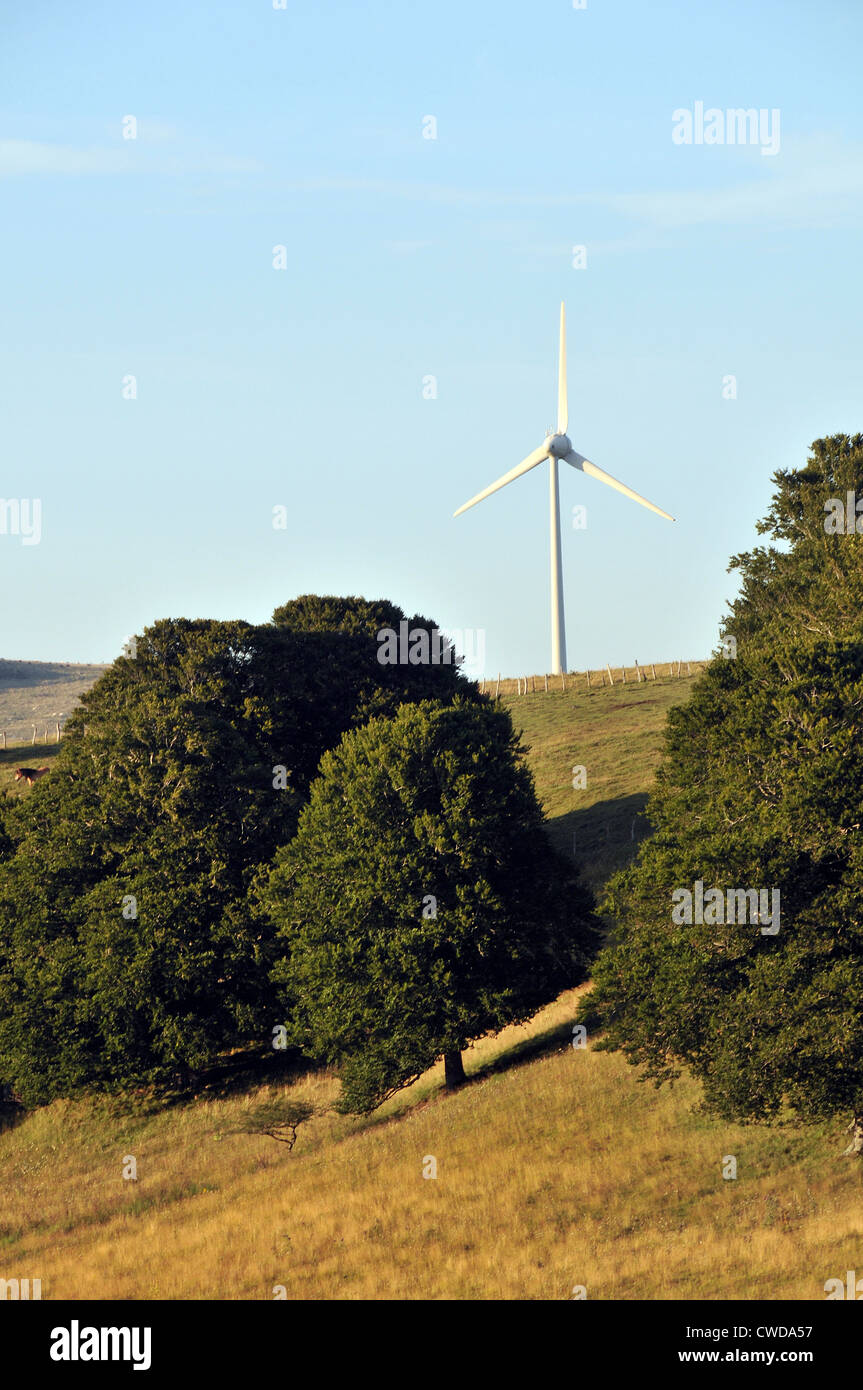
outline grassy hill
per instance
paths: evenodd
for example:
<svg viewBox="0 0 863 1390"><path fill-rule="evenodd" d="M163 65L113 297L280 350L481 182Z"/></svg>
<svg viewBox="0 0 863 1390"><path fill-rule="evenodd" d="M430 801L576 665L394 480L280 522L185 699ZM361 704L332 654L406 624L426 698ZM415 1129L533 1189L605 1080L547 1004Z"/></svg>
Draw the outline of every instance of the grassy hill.
<svg viewBox="0 0 863 1390"><path fill-rule="evenodd" d="M35 726L38 748L44 743L47 730L49 741L56 737L56 723L63 724L83 694L106 668L102 665L86 665L6 660L0 658L0 736L4 731L9 742L30 742Z"/></svg>
<svg viewBox="0 0 863 1390"><path fill-rule="evenodd" d="M859 1266L861 1166L837 1157L844 1143L838 1127L739 1127L698 1114L698 1087L688 1078L662 1093L644 1085L620 1057L570 1046L576 991L563 996L528 1025L479 1042L465 1056L471 1084L453 1096L442 1093L442 1068L437 1067L367 1120L323 1113L302 1126L293 1153L271 1139L236 1133L242 1114L270 1095L288 1094L325 1109L337 1095L337 1081L325 1072L299 1072L244 1090L225 1079L193 1098L160 1108L142 1096L122 1102L55 1103L0 1132L0 1277L42 1278L44 1297L271 1299L280 1285L290 1298L571 1298L575 1286L585 1285L588 1298L824 1299L823 1281ZM523 735L555 838L580 859L594 885L637 849L639 818L659 754L665 712L689 693L686 678L506 698ZM573 764L587 767L587 789L572 790ZM737 1156L737 1180L721 1177L725 1155ZM122 1179L127 1155L137 1159L137 1182ZM421 1176L429 1155L437 1161L437 1178Z"/></svg>
<svg viewBox="0 0 863 1390"><path fill-rule="evenodd" d="M503 697L522 736L554 841L561 850L574 856L586 881L596 889L637 851L638 840L648 831L643 813L654 770L661 754L663 729L669 708L687 698L693 679L663 677L648 681L587 689L584 683L571 684L565 693L559 690ZM584 767L587 786L582 790L573 790L573 767Z"/></svg>

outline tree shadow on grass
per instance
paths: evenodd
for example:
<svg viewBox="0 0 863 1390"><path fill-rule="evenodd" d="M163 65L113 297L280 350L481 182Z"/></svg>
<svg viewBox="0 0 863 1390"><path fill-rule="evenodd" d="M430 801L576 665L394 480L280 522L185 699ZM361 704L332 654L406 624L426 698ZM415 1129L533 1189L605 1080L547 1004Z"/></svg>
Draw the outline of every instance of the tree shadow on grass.
<svg viewBox="0 0 863 1390"><path fill-rule="evenodd" d="M553 843L560 852L574 859L583 880L598 895L613 874L633 861L641 846L652 830L645 814L647 794L639 793L616 799L601 801L583 810L571 811L548 821L548 832Z"/></svg>
<svg viewBox="0 0 863 1390"><path fill-rule="evenodd" d="M14 1101L0 1099L0 1134L13 1129L25 1119L27 1112L23 1106Z"/></svg>
<svg viewBox="0 0 863 1390"><path fill-rule="evenodd" d="M601 898L604 887L613 874L634 861L641 845L650 835L651 827L645 813L648 796L645 792L602 801L582 810L572 811L548 821L548 831L554 845L562 853L574 859L583 881ZM479 1066L468 1074L467 1085L553 1053L566 1050L572 1043L572 1030L576 1012L568 1022L553 1025L527 1038L513 1043L503 1054ZM443 1084L432 1093L438 1095L446 1094Z"/></svg>
<svg viewBox="0 0 863 1390"><path fill-rule="evenodd" d="M572 1043L572 1030L575 1014L572 1019L549 1027L525 1039L513 1043L504 1053L484 1063L468 1075L468 1083L483 1080L490 1076L506 1072L525 1063L537 1060L541 1057L566 1050Z"/></svg>
<svg viewBox="0 0 863 1390"><path fill-rule="evenodd" d="M282 1086L301 1079L311 1072L320 1071L320 1064L305 1057L296 1049L262 1052L258 1049L238 1052L203 1070L178 1079L172 1084L105 1096L116 1114L151 1115L198 1100L222 1100L247 1093L254 1088L267 1083Z"/></svg>

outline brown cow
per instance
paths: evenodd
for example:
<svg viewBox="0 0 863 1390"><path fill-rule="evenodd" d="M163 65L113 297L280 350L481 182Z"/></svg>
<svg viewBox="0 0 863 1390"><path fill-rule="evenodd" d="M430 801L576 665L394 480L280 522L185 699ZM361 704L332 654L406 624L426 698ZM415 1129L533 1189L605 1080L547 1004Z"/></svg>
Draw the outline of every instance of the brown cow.
<svg viewBox="0 0 863 1390"><path fill-rule="evenodd" d="M49 768L47 766L37 769L22 767L15 770L14 776L16 781L23 779L27 781L28 785L32 786L33 782L49 771Z"/></svg>

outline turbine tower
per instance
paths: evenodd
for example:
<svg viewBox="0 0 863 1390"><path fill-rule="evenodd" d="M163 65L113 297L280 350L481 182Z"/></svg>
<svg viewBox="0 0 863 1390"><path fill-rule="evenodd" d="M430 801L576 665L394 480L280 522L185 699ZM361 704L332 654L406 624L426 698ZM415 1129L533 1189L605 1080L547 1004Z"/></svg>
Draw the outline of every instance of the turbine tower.
<svg viewBox="0 0 863 1390"><path fill-rule="evenodd" d="M567 434L568 420L566 369L565 304L561 302L558 386L558 415L556 432L548 434L543 443L518 465L457 509L453 516L459 515L548 459L549 464L551 616L551 669L556 675L567 669L562 573L558 472L558 462L563 461L606 484L668 520L675 520L672 516L576 452Z"/></svg>

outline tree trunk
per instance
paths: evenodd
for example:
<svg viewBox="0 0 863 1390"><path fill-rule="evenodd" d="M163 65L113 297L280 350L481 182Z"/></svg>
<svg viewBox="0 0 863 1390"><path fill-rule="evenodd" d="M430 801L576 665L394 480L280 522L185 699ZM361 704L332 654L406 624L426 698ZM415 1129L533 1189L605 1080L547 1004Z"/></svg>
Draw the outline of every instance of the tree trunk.
<svg viewBox="0 0 863 1390"><path fill-rule="evenodd" d="M849 1145L843 1153L843 1156L860 1155L863 1151L863 1115L856 1115L847 1128L852 1137Z"/></svg>
<svg viewBox="0 0 863 1390"><path fill-rule="evenodd" d="M462 1058L460 1051L444 1053L445 1077L445 1083L448 1090L456 1088L466 1081Z"/></svg>

